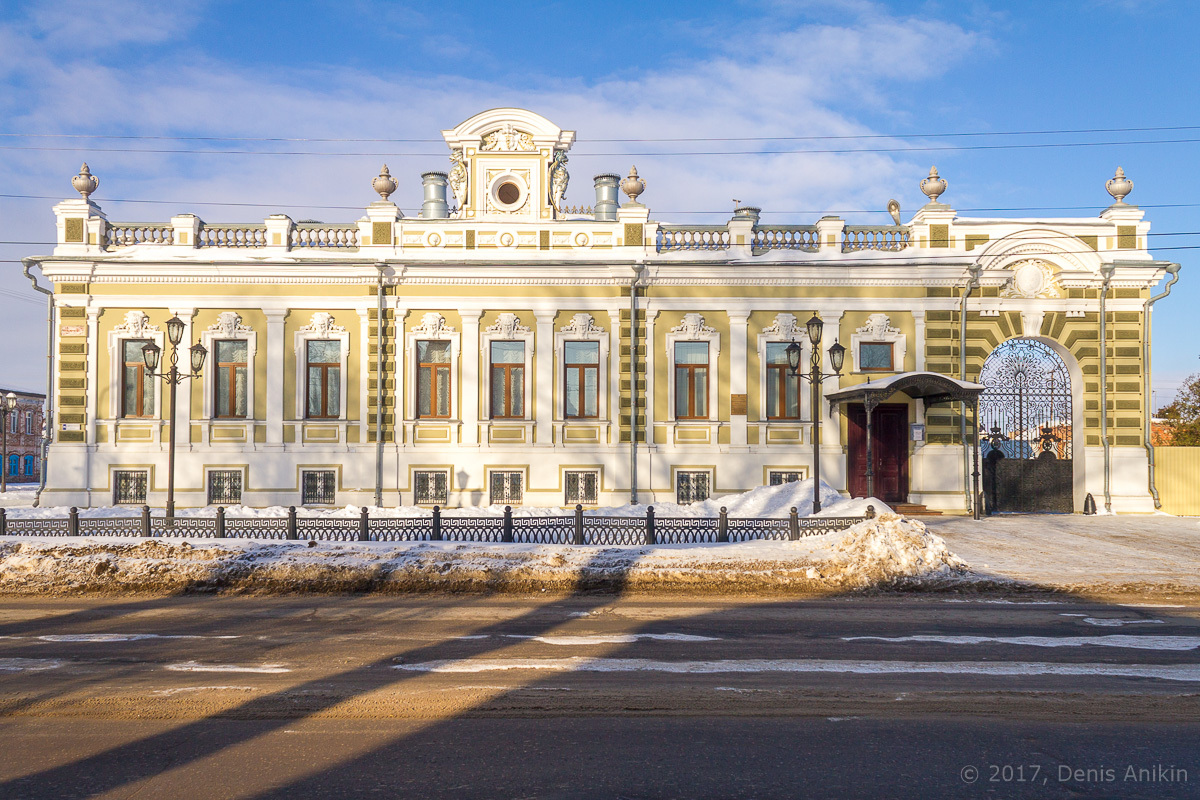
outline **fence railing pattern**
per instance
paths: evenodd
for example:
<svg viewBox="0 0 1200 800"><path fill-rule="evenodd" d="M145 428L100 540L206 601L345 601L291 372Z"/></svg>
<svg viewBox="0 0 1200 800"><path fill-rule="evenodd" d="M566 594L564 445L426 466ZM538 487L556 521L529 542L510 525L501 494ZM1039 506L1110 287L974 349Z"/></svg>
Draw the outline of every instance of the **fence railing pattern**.
<svg viewBox="0 0 1200 800"><path fill-rule="evenodd" d="M909 228L905 226L848 226L844 228L842 251L849 252L868 250L897 251L905 249L911 246L911 233Z"/></svg>
<svg viewBox="0 0 1200 800"><path fill-rule="evenodd" d="M819 236L816 226L795 226L781 225L754 229L752 245L755 250L797 250L807 252L817 252L819 248Z"/></svg>
<svg viewBox="0 0 1200 800"><path fill-rule="evenodd" d="M474 517L444 515L436 505L430 517L371 517L365 508L358 517L300 517L292 506L286 517L229 517L221 506L214 517L152 517L149 506L143 506L140 516L91 518L83 517L72 507L67 518L8 518L5 509L0 508L0 536L89 536L287 540L361 541L438 541L612 546L741 542L753 540L792 540L840 531L876 515L871 505L863 517L799 517L794 506L787 518L730 518L723 506L718 517L658 517L650 506L644 516L622 517L585 514L582 505L576 505L573 515L516 517L507 506L502 516Z"/></svg>
<svg viewBox="0 0 1200 800"><path fill-rule="evenodd" d="M663 226L658 229L658 239L656 246L657 252L725 250L730 247L730 231L724 226L683 225Z"/></svg>
<svg viewBox="0 0 1200 800"><path fill-rule="evenodd" d="M299 223L291 230L291 247L327 248L356 248L359 243L359 230L356 224L323 224Z"/></svg>
<svg viewBox="0 0 1200 800"><path fill-rule="evenodd" d="M174 231L172 225L157 223L122 223L120 224L110 224L107 229L106 242L107 246L120 247L144 244L164 244L168 245L174 243Z"/></svg>

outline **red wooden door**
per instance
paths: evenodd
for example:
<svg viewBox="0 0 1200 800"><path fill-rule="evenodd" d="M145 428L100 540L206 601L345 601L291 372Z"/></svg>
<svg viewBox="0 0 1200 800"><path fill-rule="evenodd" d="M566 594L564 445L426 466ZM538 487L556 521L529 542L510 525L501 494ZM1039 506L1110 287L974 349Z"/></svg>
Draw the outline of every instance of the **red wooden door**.
<svg viewBox="0 0 1200 800"><path fill-rule="evenodd" d="M905 404L881 404L874 409L872 421L874 472L874 495L887 503L907 502L908 486L908 408ZM865 408L861 403L848 406L848 444L849 490L854 497L867 496L866 459L866 423Z"/></svg>

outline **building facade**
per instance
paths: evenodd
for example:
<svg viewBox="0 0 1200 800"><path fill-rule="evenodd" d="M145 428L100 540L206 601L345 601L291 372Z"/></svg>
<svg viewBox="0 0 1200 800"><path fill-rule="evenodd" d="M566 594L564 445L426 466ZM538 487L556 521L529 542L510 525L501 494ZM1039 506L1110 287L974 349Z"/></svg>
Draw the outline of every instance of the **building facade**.
<svg viewBox="0 0 1200 800"><path fill-rule="evenodd" d="M52 255L35 259L55 291L54 431L45 504L161 503L165 497L168 421L165 387L147 371L141 350L151 342L168 352L167 319L183 320L182 349L199 341L208 352L199 376L180 385L177 418L176 498L182 506L239 501L250 505L371 503L379 483L383 503L432 505L609 503L682 501L810 476L814 424L821 427L821 477L839 489L862 493L866 451L862 407L832 413L788 367L787 347L796 343L805 373L812 350L805 322L819 317L824 372L835 341L847 348L842 374L821 384L825 394L874 379L921 371L989 384L979 413L985 452L1010 461L1057 459L1069 508L1079 511L1088 492L1120 511L1151 511L1147 319L1153 286L1179 266L1151 257L1143 212L1123 201L1133 185L1120 174L1107 184L1115 202L1096 218L966 219L940 200L947 183L933 172L921 185L930 200L905 223L862 227L831 216L806 225L768 225L747 205L719 225L676 225L654 219L637 173L596 175L594 206L570 209L563 204L574 133L524 109L494 109L445 131L451 169L423 174L424 202L417 217L407 217L388 199L397 187L386 167L372 184L379 197L352 223L297 222L276 214L259 223L215 225L187 213L158 224L112 223L89 197L97 181L84 169L74 182L83 197L56 205L58 243ZM973 422L959 407L898 396L872 411L876 496L951 511L967 509Z"/></svg>
<svg viewBox="0 0 1200 800"><path fill-rule="evenodd" d="M4 435L4 451L0 456L0 461L7 484L19 484L38 483L41 478L41 451L43 439L44 395L0 387L0 403L11 393L15 398L15 405L2 420L6 428Z"/></svg>

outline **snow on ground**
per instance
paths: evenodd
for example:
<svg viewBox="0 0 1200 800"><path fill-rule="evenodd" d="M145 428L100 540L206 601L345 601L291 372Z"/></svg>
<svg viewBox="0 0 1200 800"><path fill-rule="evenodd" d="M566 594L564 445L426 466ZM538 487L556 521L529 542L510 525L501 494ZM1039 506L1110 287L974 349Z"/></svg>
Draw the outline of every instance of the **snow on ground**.
<svg viewBox="0 0 1200 800"><path fill-rule="evenodd" d="M29 537L0 537L0 593L145 592L165 593L224 590L271 593L317 591L571 591L593 589L644 591L683 590L725 593L841 591L886 584L935 583L961 575L965 565L919 522L887 514L836 533L789 542L763 541L724 544L609 547L431 542L402 543L268 542L249 540L209 540Z"/></svg>
<svg viewBox="0 0 1200 800"><path fill-rule="evenodd" d="M786 517L795 506L801 516L811 515L813 504L812 481L800 481L777 486L760 487L744 493L723 496L688 505L666 502L653 504L656 516L716 517L723 505L731 517ZM821 494L822 510L819 516L864 516L868 505L873 505L878 514L890 512L891 508L877 498L849 499L827 483L822 482ZM14 503L7 511L9 518L55 518L68 516L69 508L64 506L32 507L33 495L28 492L24 503ZM408 517L431 516L431 508L415 506L368 507L371 517ZM258 508L236 505L225 508L227 516L250 517L284 517L289 509L283 506ZM78 510L84 518L138 516L141 512L138 506L101 506ZM648 506L644 504L587 508L588 515L621 516L644 516ZM357 505L336 509L297 508L297 515L308 517L358 517L362 509ZM504 505L493 505L443 509L444 516L502 516ZM547 516L570 515L574 510L562 507L517 506L513 508L513 516ZM178 510L177 516L216 516L216 506ZM164 514L160 508L151 511L156 517Z"/></svg>

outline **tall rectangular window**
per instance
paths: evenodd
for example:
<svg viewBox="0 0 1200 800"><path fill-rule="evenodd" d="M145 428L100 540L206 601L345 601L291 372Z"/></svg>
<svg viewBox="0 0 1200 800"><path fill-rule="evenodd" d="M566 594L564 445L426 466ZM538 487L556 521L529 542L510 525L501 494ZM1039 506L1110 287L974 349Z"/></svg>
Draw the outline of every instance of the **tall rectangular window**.
<svg viewBox="0 0 1200 800"><path fill-rule="evenodd" d="M522 419L525 415L524 380L525 375L524 350L524 343L517 341L493 341L490 345L491 371L491 415L493 419Z"/></svg>
<svg viewBox="0 0 1200 800"><path fill-rule="evenodd" d="M709 418L708 395L709 345L705 342L676 342L675 347L675 402L677 419L705 419Z"/></svg>
<svg viewBox="0 0 1200 800"><path fill-rule="evenodd" d="M599 343L586 341L569 341L564 343L564 409L566 418L598 418Z"/></svg>
<svg viewBox="0 0 1200 800"><path fill-rule="evenodd" d="M8 457L8 475L14 477L18 475L19 461L19 455L13 454Z"/></svg>
<svg viewBox="0 0 1200 800"><path fill-rule="evenodd" d="M417 341L417 416L421 418L449 418L451 414L451 350L449 341Z"/></svg>
<svg viewBox="0 0 1200 800"><path fill-rule="evenodd" d="M307 340L306 345L307 395L306 414L308 418L339 418L340 412L341 345L340 340Z"/></svg>
<svg viewBox="0 0 1200 800"><path fill-rule="evenodd" d="M248 343L244 340L219 340L214 343L214 364L216 371L214 407L215 416L219 418L245 418L247 414L247 371Z"/></svg>
<svg viewBox="0 0 1200 800"><path fill-rule="evenodd" d="M28 412L25 416L25 431L26 435L35 433L35 414L32 412Z"/></svg>
<svg viewBox="0 0 1200 800"><path fill-rule="evenodd" d="M32 476L35 472L35 458L31 455L26 455L24 458L24 474L27 476Z"/></svg>
<svg viewBox="0 0 1200 800"><path fill-rule="evenodd" d="M766 398L768 419L795 420L800 419L800 376L790 374L787 357L788 343L768 343L766 347Z"/></svg>
<svg viewBox="0 0 1200 800"><path fill-rule="evenodd" d="M121 417L126 418L151 417L154 411L154 378L146 368L142 348L152 342L148 340L122 340L123 369L122 374L122 404Z"/></svg>

